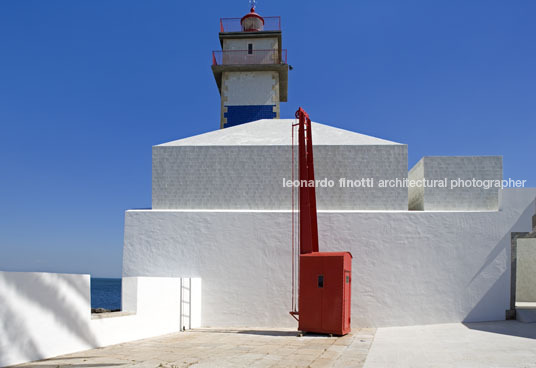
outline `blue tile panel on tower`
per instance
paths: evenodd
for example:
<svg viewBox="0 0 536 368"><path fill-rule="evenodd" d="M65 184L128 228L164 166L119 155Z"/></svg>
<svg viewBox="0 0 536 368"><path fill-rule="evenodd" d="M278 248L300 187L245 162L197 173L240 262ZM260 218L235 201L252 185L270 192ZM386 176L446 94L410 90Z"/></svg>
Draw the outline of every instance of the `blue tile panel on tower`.
<svg viewBox="0 0 536 368"><path fill-rule="evenodd" d="M236 106L226 106L228 111L224 113L224 117L225 117L227 121L224 125L224 127L229 127L238 125L250 122L261 119L271 119L276 118L276 114L274 110L275 105L240 105Z"/></svg>

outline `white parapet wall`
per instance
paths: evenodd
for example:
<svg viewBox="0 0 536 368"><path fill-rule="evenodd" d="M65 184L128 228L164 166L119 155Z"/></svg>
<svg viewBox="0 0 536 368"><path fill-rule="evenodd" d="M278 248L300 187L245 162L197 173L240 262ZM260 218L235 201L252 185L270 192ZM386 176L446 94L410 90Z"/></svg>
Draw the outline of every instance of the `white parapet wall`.
<svg viewBox="0 0 536 368"><path fill-rule="evenodd" d="M413 210L452 211L478 211L482 210L495 211L499 209L499 188L496 183L502 183L502 157L498 156L425 156L410 171L408 177L409 181L421 182L425 186L409 186L409 209ZM447 185L442 187L442 181Z"/></svg>
<svg viewBox="0 0 536 368"><path fill-rule="evenodd" d="M186 284L188 289L186 301L191 302L191 309L184 310L181 320L181 279L161 277L128 277L123 279L123 312L96 314L92 316L90 306L90 275L17 272L0 272L0 366L12 365L98 347L180 331L181 327L199 327L201 323L201 279L183 279L183 295Z"/></svg>
<svg viewBox="0 0 536 368"><path fill-rule="evenodd" d="M319 211L318 220L321 251L350 251L353 255L352 300L352 323L354 327L408 325L504 319L510 300L510 232L531 230L531 217L535 212L536 189L504 190L501 211L442 212L406 211ZM291 211L132 210L126 212L123 276L155 276L178 277L188 275L203 278L202 327L242 327L291 327L297 325L289 315L291 296Z"/></svg>

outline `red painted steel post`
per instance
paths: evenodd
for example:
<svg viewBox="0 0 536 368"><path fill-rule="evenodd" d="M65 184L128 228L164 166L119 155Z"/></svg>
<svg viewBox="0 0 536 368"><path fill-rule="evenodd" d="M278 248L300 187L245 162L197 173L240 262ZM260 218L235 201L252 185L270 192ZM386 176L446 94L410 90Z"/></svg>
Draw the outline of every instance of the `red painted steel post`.
<svg viewBox="0 0 536 368"><path fill-rule="evenodd" d="M313 147L312 132L311 121L307 115L307 117L307 165L309 173L308 174L309 178L315 183L313 187L309 188L310 189L308 193L309 197L310 216L311 230L311 236L312 252L319 252L318 235L317 217L316 196L316 185L314 171Z"/></svg>
<svg viewBox="0 0 536 368"><path fill-rule="evenodd" d="M303 184L308 180L307 173L308 175L306 155L305 134L305 116L304 111L300 108L296 114L296 116L299 120L298 132L299 166L299 184L300 182L299 191L299 232L300 254L309 253L313 251L310 243L310 234L309 213L308 196Z"/></svg>
<svg viewBox="0 0 536 368"><path fill-rule="evenodd" d="M298 135L299 145L299 175L300 185L299 189L300 233L300 254L304 254L314 252L318 252L318 235L316 209L316 202L313 153L311 127L311 122L307 113L300 107L295 116L299 119Z"/></svg>

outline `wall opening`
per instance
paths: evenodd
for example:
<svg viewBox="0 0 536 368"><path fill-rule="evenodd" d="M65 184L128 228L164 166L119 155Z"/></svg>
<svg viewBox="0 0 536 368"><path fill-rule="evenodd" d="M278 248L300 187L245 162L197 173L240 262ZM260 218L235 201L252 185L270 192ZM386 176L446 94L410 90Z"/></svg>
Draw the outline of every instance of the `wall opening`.
<svg viewBox="0 0 536 368"><path fill-rule="evenodd" d="M536 322L536 231L529 233L512 233L511 254L511 283L510 308L506 313L506 319L516 319L525 322Z"/></svg>

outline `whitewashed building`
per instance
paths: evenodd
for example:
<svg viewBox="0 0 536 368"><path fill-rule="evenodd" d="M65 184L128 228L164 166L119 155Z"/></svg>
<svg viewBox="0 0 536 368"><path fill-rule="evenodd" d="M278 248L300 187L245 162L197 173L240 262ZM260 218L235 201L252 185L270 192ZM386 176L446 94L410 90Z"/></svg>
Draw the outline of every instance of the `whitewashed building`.
<svg viewBox="0 0 536 368"><path fill-rule="evenodd" d="M18 363L198 327L297 327L289 312L291 305L291 190L292 119L280 119L280 103L287 100L288 65L282 43L279 17L261 17L253 11L241 19L222 20L220 36L222 51L214 52L212 69L221 95L221 119L215 131L153 146L152 209L127 211L125 215L122 311L98 316L90 314L90 280L88 275L0 272L0 345L0 366ZM498 320L517 317L525 321L535 321L536 269L536 221L531 220L536 211L536 188L507 188L475 186L472 182L493 183L502 181L502 157L424 157L408 172L408 146L313 122L315 179L334 184L317 188L319 243L320 251L349 251L353 254L352 297L352 326L371 327ZM426 181L437 184L428 186L410 185Z"/></svg>
<svg viewBox="0 0 536 368"><path fill-rule="evenodd" d="M320 247L322 251L350 251L353 255L352 318L354 326L389 326L432 323L505 319L510 306L510 232L531 231L531 217L536 213L536 189L463 188L429 188L419 197L406 187L379 187L380 180L396 182L433 174L429 178L451 181L459 176L498 181L502 179L502 157L424 158L425 171L418 174L421 161L407 174L407 145L313 123L316 178L333 180L335 187L317 189ZM283 186L284 179L291 177L291 119L262 120L175 141L153 147L153 208L149 210L132 210L126 212L123 272L124 277L193 277L202 279L201 326L294 326L295 322L288 314L291 290L291 188ZM374 187L339 187L339 179L355 180L370 177L374 179ZM410 210L411 199L416 197L424 210Z"/></svg>

